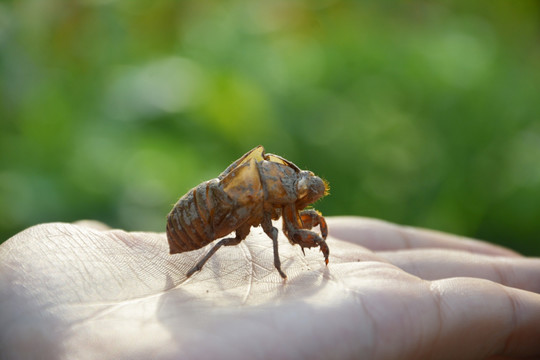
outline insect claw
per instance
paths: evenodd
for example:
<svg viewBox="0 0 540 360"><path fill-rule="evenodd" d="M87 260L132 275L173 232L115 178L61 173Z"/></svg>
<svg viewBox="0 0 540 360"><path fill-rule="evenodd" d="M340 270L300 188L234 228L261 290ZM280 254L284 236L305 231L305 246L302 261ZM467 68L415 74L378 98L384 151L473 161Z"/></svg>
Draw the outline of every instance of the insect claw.
<svg viewBox="0 0 540 360"><path fill-rule="evenodd" d="M322 253L323 253L326 265L328 265L329 261L328 256L329 258L329 250L327 245L326 242L323 242L320 246L319 248Z"/></svg>
<svg viewBox="0 0 540 360"><path fill-rule="evenodd" d="M304 248L305 247L301 246L301 250L302 250L304 257L305 255L305 253Z"/></svg>

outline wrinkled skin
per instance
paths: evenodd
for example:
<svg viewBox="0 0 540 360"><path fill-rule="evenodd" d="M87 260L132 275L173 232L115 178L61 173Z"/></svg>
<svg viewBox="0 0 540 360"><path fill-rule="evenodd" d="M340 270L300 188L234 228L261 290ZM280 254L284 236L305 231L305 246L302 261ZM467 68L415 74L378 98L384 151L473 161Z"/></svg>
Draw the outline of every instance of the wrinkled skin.
<svg viewBox="0 0 540 360"><path fill-rule="evenodd" d="M46 224L33 227L15 236L0 246L0 346L2 358L91 359L300 359L427 359L464 359L540 357L540 260L521 256L512 251L486 243L424 230L407 228L379 221L360 218L327 218L330 231L327 240L333 245L329 266L321 262L318 250L306 250L305 257L280 234L282 265L289 277L285 282L274 269L271 243L258 227L238 246L224 248L213 256L197 276L186 280L185 274L207 248L174 256L169 255L165 234L110 230L95 224Z"/></svg>

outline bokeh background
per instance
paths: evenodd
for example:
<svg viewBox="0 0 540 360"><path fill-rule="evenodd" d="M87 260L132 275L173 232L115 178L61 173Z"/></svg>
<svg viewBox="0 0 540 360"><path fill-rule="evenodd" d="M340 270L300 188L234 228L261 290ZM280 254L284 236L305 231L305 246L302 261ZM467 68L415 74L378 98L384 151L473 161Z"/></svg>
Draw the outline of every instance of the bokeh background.
<svg viewBox="0 0 540 360"><path fill-rule="evenodd" d="M179 196L201 182L214 177L232 161L259 144L330 181L332 194L315 205L326 215L362 215L480 238L512 247L528 255L540 255L540 1L388 1L288 0L237 1L109 0L63 1L55 0L0 1L0 241L23 229L40 222L96 219L129 230L164 231L165 216Z"/></svg>

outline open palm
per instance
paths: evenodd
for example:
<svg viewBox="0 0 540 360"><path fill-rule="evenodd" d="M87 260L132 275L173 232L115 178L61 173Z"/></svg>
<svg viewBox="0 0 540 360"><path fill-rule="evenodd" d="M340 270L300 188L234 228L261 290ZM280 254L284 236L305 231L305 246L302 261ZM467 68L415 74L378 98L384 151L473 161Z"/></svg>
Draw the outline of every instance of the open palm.
<svg viewBox="0 0 540 360"><path fill-rule="evenodd" d="M329 230L330 263L327 267L320 252L307 249L305 257L298 246L292 247L280 233L280 257L287 281L280 277L273 264L272 241L257 227L239 246L221 248L198 273L187 279L185 274L208 249L169 256L165 233L127 232L88 225L55 223L39 225L23 231L0 246L0 347L4 358L97 359L163 359L174 358L197 359L328 359L333 358L398 359L443 358L477 359L493 357L507 358L540 355L540 260L523 257L509 250L485 243L425 230L406 228L379 221L360 218L328 218Z"/></svg>

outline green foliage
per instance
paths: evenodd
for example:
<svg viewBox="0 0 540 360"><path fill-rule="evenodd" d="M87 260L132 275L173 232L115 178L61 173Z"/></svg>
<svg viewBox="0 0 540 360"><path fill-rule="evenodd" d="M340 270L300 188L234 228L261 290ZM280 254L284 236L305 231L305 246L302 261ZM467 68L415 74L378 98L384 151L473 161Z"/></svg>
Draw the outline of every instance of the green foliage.
<svg viewBox="0 0 540 360"><path fill-rule="evenodd" d="M297 0L229 1L26 0L0 3L0 230L1 241L31 224L92 218L126 229L164 231L165 216L176 199L199 182L214 177L241 154L259 144L328 179L332 194L316 205L325 215L366 215L409 225L433 228L501 243L528 254L540 254L540 100L539 3L534 1L448 2L303 1Z"/></svg>

